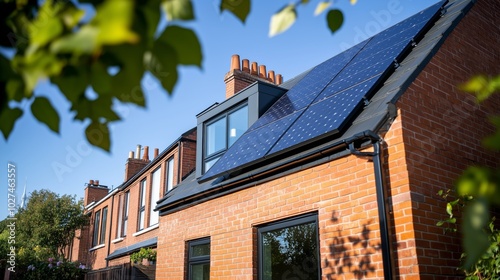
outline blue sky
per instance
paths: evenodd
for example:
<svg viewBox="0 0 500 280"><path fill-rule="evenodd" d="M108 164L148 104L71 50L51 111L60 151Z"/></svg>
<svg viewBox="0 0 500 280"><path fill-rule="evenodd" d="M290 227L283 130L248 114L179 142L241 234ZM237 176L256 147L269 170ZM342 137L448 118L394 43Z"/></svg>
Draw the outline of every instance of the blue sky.
<svg viewBox="0 0 500 280"><path fill-rule="evenodd" d="M345 16L344 23L340 30L332 35L326 25L325 14L313 16L317 1L312 1L307 5L298 7L298 21L287 31L269 39L268 34L270 16L289 2L253 0L251 12L245 25L227 12L220 14L218 8L219 0L209 1L194 1L196 21L188 24L197 34L202 44L204 58L201 70L196 67L182 67L173 95L168 95L153 78L146 76L143 81L143 88L146 93L146 110L133 105L114 104L123 121L111 125L112 141L110 154L88 144L84 135L85 122L73 121L73 114L68 114L70 105L55 88L46 82L42 82L35 90L35 95L50 96L61 117L60 134L55 134L34 119L29 110L30 102L23 102L20 106L27 110L15 127L7 142L0 137L0 161L4 168L0 170L0 181L7 182L7 164L12 161L17 167L17 199L20 200L26 182L28 194L34 190L48 189L60 194L68 194L82 197L85 185L91 178L113 189L123 183L125 164L129 151L134 150L137 144L150 147L150 159L154 148L164 149L184 132L196 126L196 115L215 102L222 102L225 97L224 75L228 72L232 54L238 54L243 58L266 65L267 69L282 74L285 80L289 79L369 37L437 2L436 0L400 0L376 1L360 0L353 6L346 0L335 1L334 6L342 10ZM7 216L7 204L0 203L0 220ZM6 200L8 190L4 182L0 197Z"/></svg>

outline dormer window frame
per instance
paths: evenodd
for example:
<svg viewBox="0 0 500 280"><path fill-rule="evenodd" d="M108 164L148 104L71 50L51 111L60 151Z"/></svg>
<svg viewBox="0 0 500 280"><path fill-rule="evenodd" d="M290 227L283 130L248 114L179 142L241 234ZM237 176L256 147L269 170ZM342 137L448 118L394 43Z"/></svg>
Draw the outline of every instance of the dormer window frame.
<svg viewBox="0 0 500 280"><path fill-rule="evenodd" d="M249 120L248 102L243 102L233 107L229 110L222 113L218 115L211 120L207 121L204 126L204 137L203 141L204 145L203 154L203 171L206 172L210 166L207 164L210 162L214 163L225 153L232 143L231 143L231 129L230 120L231 116L237 113L241 112L241 110L246 110L246 126L244 129L245 132L249 126ZM209 152L209 147L208 147L210 139L209 138L209 127L219 122L222 121L225 136L223 145L221 147ZM217 141L214 136L213 140ZM242 135L240 134L238 137Z"/></svg>
<svg viewBox="0 0 500 280"><path fill-rule="evenodd" d="M206 154L207 126L225 117L227 123L227 115L245 106L248 108L248 124L247 129L280 97L288 90L282 87L270 84L265 82L257 81L238 93L222 102L214 105L197 115L197 136L198 134L196 161L196 177L199 178L207 171L205 167L207 160L212 160L223 155L227 149L229 145L225 144L225 148L221 149L216 153Z"/></svg>

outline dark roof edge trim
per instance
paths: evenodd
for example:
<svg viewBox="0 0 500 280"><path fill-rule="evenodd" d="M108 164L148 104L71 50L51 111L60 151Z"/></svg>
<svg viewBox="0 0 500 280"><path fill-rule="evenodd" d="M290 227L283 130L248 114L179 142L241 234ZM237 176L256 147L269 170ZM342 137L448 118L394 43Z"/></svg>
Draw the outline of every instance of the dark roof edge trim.
<svg viewBox="0 0 500 280"><path fill-rule="evenodd" d="M441 34L441 38L437 41L430 51L422 60L420 64L419 64L401 87L401 90L397 92L393 98L392 97L391 103L396 104L396 103L402 95L409 87L415 80L425 68L435 55L441 48L444 43L448 37L455 29L455 28L472 8L476 1L477 0L473 0L468 3L464 8L460 10L460 14L455 17L449 27ZM443 6L446 11L449 7L448 7L451 3L448 2ZM432 28L427 32L427 33L431 32ZM439 23L438 19L435 24ZM419 42L422 43L423 39ZM446 13L443 14L446 16ZM455 2L452 4L456 4Z"/></svg>
<svg viewBox="0 0 500 280"><path fill-rule="evenodd" d="M157 209L161 217L193 206L204 202L266 182L283 176L349 155L349 144L353 142L360 142L359 147L364 147L370 143L365 140L372 140L381 138L372 131L368 130L354 135L350 137L340 141L326 143L319 148L310 149L295 156L289 157L284 160L267 165L252 172L241 175L219 183L209 190L205 192L177 201L168 209L164 210L167 206ZM293 168L285 169L290 166Z"/></svg>

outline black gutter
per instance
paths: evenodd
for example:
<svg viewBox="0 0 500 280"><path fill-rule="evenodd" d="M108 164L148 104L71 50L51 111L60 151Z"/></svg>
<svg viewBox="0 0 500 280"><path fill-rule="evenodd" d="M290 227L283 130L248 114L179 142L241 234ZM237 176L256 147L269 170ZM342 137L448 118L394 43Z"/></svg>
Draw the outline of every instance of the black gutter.
<svg viewBox="0 0 500 280"><path fill-rule="evenodd" d="M381 237L381 243L384 275L384 279L393 279L393 263L389 229L389 216L385 202L387 196L385 192L382 168L381 150L380 143L382 140L378 135L368 130L366 136L371 139L373 147L373 152L362 152L354 147L354 142L349 142L349 151L354 155L361 157L372 157L374 168L377 200L379 221Z"/></svg>

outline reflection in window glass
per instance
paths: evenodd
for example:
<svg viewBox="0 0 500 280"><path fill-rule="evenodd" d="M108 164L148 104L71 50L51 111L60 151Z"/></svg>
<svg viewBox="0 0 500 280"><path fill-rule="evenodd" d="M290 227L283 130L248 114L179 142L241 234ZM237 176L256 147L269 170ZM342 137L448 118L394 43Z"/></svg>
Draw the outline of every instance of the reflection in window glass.
<svg viewBox="0 0 500 280"><path fill-rule="evenodd" d="M203 239L196 240L188 242L188 265L189 269L188 274L188 279L193 280L208 280L210 273L210 238L205 238Z"/></svg>
<svg viewBox="0 0 500 280"><path fill-rule="evenodd" d="M226 118L222 118L207 126L206 139L206 150L207 156L226 148Z"/></svg>
<svg viewBox="0 0 500 280"><path fill-rule="evenodd" d="M317 241L317 223L315 219L308 218L295 221L278 224L260 229L260 269L261 279L265 280L292 279L319 279L319 253Z"/></svg>
<svg viewBox="0 0 500 280"><path fill-rule="evenodd" d="M248 126L248 108L249 107L245 106L229 115L229 120L228 143L228 147L229 147L247 130Z"/></svg>

